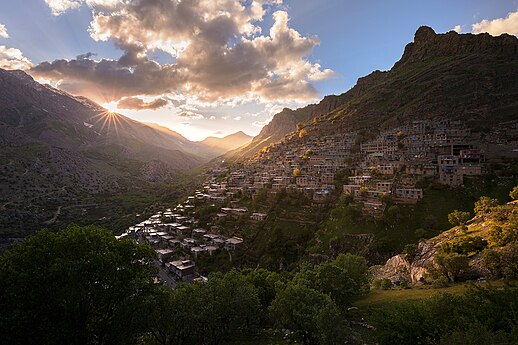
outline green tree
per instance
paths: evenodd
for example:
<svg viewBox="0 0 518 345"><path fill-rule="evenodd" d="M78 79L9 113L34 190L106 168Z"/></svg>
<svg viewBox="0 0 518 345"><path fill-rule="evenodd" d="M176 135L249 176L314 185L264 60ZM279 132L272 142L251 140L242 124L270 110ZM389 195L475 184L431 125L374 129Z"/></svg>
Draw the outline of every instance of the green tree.
<svg viewBox="0 0 518 345"><path fill-rule="evenodd" d="M82 227L73 225L56 233L43 230L30 237L23 243L17 245L0 257L0 334L12 344L132 344L141 332L142 318L141 307L153 290L153 279L156 273L150 264L154 253L149 247L135 244L132 240L116 240L112 234L105 230L94 226Z"/></svg>
<svg viewBox="0 0 518 345"><path fill-rule="evenodd" d="M234 270L226 274L213 274L209 276L209 283L203 284L180 285L174 290L168 289L161 289L149 300L147 313L148 317L147 328L149 334L146 338L147 344L174 345L196 345L200 344L217 345L223 342L249 333L257 327L261 311L256 289L246 280L244 275Z"/></svg>
<svg viewBox="0 0 518 345"><path fill-rule="evenodd" d="M201 295L201 287L197 285L185 285L181 284L175 290L164 286L158 288L146 303L145 315L147 315L146 328L148 335L144 338L147 345L159 344L160 345L182 345L193 344L202 340L198 328L202 320L199 319L199 306L205 303Z"/></svg>
<svg viewBox="0 0 518 345"><path fill-rule="evenodd" d="M210 274L208 283L202 286L201 291L199 309L198 313L200 319L199 330L203 332L204 344L218 345L225 339L240 333L248 333L252 328L258 324L261 310L260 303L256 290L253 285L246 281L243 275L234 270L224 275L218 274Z"/></svg>
<svg viewBox="0 0 518 345"><path fill-rule="evenodd" d="M319 291L329 296L341 310L346 310L351 305L353 297L359 294L355 281L351 277L345 270L332 263L324 263L317 267L314 281L312 282L314 287Z"/></svg>
<svg viewBox="0 0 518 345"><path fill-rule="evenodd" d="M448 220L453 226L457 226L461 227L462 231L467 229L466 224L471 218L471 214L468 212L463 212L458 210L454 210L452 213L448 214Z"/></svg>
<svg viewBox="0 0 518 345"><path fill-rule="evenodd" d="M338 308L331 303L327 303L318 313L316 319L316 323L318 335L319 345L332 345L351 344L351 330L342 317Z"/></svg>
<svg viewBox="0 0 518 345"><path fill-rule="evenodd" d="M429 269L430 272L435 279L439 278L441 276L445 277L448 281L452 282L456 280L461 272L469 267L469 258L465 255L460 254L456 253L436 253L434 257L435 259L435 265Z"/></svg>
<svg viewBox="0 0 518 345"><path fill-rule="evenodd" d="M368 291L369 287L369 281L370 275L368 266L364 257L359 256L348 253L346 254L339 254L336 258L332 263L344 270L349 277L353 280L354 284L354 288L357 294L360 294Z"/></svg>
<svg viewBox="0 0 518 345"><path fill-rule="evenodd" d="M468 254L481 252L483 250L488 246L488 242L480 236L464 236L455 238L451 241L443 244L440 248L442 252L449 253Z"/></svg>
<svg viewBox="0 0 518 345"><path fill-rule="evenodd" d="M337 258L329 262L325 262L313 268L306 264L301 269L299 273L294 277L293 281L298 284L301 284L325 294L331 297L335 304L343 311L350 307L354 298L368 291L369 287L369 270L364 258L362 257L350 254L340 254Z"/></svg>
<svg viewBox="0 0 518 345"><path fill-rule="evenodd" d="M279 282L284 282L285 280L280 274L263 269L246 269L240 272L246 281L252 285L253 285L256 290L262 309L266 313L269 306L276 296L276 284Z"/></svg>
<svg viewBox="0 0 518 345"><path fill-rule="evenodd" d="M500 277L508 279L514 279L518 277L518 241L514 241L502 248L487 249L483 251L481 256L485 265L496 277Z"/></svg>
<svg viewBox="0 0 518 345"><path fill-rule="evenodd" d="M514 241L518 241L518 226L514 225L507 224L502 227L500 226L495 226L490 229L488 233L489 237L489 243L491 247L497 247L504 246Z"/></svg>
<svg viewBox="0 0 518 345"><path fill-rule="evenodd" d="M318 291L301 284L289 283L284 290L278 292L276 298L272 303L269 309L272 318L278 327L282 328L286 328L295 333L302 341L304 345L326 344L336 344L337 341L346 339L335 339L333 336L341 325L336 323L341 320L337 308L329 296ZM332 320L335 327L331 327L327 323Z"/></svg>

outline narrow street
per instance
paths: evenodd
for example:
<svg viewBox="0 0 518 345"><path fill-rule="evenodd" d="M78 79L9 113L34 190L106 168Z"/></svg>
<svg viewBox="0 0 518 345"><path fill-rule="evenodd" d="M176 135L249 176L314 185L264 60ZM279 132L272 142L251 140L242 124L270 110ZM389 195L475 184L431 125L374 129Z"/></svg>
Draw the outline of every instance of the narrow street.
<svg viewBox="0 0 518 345"><path fill-rule="evenodd" d="M154 260L154 264L157 268L159 272L159 278L162 282L171 287L174 288L176 287L176 282L173 278L169 273L166 267L162 266L158 260Z"/></svg>

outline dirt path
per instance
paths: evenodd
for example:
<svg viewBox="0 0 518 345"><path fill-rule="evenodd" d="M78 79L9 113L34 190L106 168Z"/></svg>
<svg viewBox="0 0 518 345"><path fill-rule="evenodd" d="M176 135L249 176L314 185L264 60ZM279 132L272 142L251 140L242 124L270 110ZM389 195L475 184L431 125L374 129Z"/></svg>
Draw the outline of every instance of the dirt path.
<svg viewBox="0 0 518 345"><path fill-rule="evenodd" d="M49 225L49 224L53 224L56 220L58 216L59 216L61 212L62 206L58 206L58 207L53 217L50 219L44 222L44 224Z"/></svg>

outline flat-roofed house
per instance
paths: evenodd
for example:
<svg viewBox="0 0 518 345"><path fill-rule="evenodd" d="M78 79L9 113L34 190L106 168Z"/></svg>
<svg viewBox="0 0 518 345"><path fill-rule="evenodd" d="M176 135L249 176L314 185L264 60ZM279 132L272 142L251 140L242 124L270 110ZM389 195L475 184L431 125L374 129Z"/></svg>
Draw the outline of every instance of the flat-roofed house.
<svg viewBox="0 0 518 345"><path fill-rule="evenodd" d="M171 258L174 252L172 249L157 249L155 251L157 255L158 260L162 263L164 263Z"/></svg>
<svg viewBox="0 0 518 345"><path fill-rule="evenodd" d="M194 276L195 266L194 262L190 260L176 260L178 261L173 261L166 264L170 272L174 275L177 280L184 281L192 281Z"/></svg>
<svg viewBox="0 0 518 345"><path fill-rule="evenodd" d="M234 250L240 246L243 243L243 239L238 237L234 237L230 238L225 241L225 248L228 250Z"/></svg>

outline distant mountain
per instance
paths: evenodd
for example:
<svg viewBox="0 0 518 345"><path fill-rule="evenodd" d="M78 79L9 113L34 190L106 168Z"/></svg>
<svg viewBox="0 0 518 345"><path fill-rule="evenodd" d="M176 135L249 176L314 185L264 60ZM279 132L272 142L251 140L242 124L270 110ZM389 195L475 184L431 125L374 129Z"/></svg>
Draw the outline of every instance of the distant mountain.
<svg viewBox="0 0 518 345"><path fill-rule="evenodd" d="M162 161L174 169L192 167L200 163L201 158L188 154L194 150L187 147L190 142L181 136L161 131L118 114L110 112L93 102L83 97L76 97L46 85L42 85L36 82L28 75L21 71L8 71L0 69L0 123L2 130L7 136L2 136L4 141L14 147L20 142L28 142L77 153L94 160L101 154L103 159L122 159L148 162L157 159Z"/></svg>
<svg viewBox="0 0 518 345"><path fill-rule="evenodd" d="M220 154L223 154L229 151L237 149L251 142L253 137L248 135L241 131L228 135L222 138L214 137L208 137L202 141L200 143L208 148L212 149Z"/></svg>
<svg viewBox="0 0 518 345"><path fill-rule="evenodd" d="M417 31L413 42L407 45L401 58L389 72L376 71L365 77L359 79L356 85L348 91L338 96L327 96L320 103L295 110L286 109L275 115L272 120L249 145L235 152L234 157L247 158L271 143L279 141L295 130L297 122L304 123L308 128L323 132L346 130L359 130L364 136L372 136L385 129L410 120L437 118L464 119L475 130L486 133L493 129L494 125L516 120L518 112L518 38L507 34L496 37L485 34L459 34L452 31L445 34L436 34L430 27L421 27Z"/></svg>

